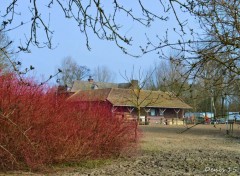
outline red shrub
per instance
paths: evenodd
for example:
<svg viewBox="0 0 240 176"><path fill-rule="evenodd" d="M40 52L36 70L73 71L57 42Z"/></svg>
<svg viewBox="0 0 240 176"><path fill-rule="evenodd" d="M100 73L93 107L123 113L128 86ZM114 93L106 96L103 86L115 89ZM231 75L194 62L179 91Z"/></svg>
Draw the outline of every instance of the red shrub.
<svg viewBox="0 0 240 176"><path fill-rule="evenodd" d="M0 170L20 168L27 166L33 170L47 164L66 162L75 162L88 159L116 156L125 151L130 149L134 149L136 145L135 133L136 123L127 123L122 119L113 118L111 112L107 106L87 103L87 108L83 109L83 105L75 104L68 102L64 96L56 96L54 90L46 87L42 87L27 85L20 81L12 74L0 76L0 163L1 161Z"/></svg>

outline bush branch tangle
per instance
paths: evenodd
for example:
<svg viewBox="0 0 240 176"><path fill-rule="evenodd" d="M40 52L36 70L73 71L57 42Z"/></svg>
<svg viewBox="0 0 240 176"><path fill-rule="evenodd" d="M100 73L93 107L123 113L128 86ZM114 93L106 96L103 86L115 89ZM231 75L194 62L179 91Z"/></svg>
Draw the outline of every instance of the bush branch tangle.
<svg viewBox="0 0 240 176"><path fill-rule="evenodd" d="M0 170L23 169L23 168L38 169L50 164L76 162L80 162L89 159L93 159L115 157L127 153L127 151L134 151L137 145L135 137L134 126L131 122L126 123L123 119L114 118L106 106L96 103L89 103L83 104L68 102L66 95L56 95L55 89L44 86L28 86L21 81L13 74L5 74L0 76L0 164Z"/></svg>

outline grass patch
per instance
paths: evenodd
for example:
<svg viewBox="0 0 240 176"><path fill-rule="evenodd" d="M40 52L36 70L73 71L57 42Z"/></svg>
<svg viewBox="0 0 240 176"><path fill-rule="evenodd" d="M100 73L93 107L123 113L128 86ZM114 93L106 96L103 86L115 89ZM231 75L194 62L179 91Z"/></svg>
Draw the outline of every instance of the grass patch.
<svg viewBox="0 0 240 176"><path fill-rule="evenodd" d="M91 169L98 168L108 164L111 164L113 160L114 159L98 159L94 160L87 160L79 162L68 162L60 164L55 165L54 168L64 168L62 169L70 167L76 168Z"/></svg>
<svg viewBox="0 0 240 176"><path fill-rule="evenodd" d="M108 159L100 159L96 160L90 160L84 161L77 163L69 163L64 165L71 167L75 166L76 167L80 167L90 169L97 168L103 166L107 164L111 164L112 160Z"/></svg>

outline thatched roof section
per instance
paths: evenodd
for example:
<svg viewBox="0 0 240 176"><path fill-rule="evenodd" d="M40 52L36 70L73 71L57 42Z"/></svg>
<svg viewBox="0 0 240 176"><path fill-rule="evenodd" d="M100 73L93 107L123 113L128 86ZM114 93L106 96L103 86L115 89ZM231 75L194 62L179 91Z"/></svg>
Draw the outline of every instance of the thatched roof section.
<svg viewBox="0 0 240 176"><path fill-rule="evenodd" d="M169 108L191 109L191 107L185 103L179 98L177 97L172 94L168 94L161 91L140 90L140 93L136 88L135 90L131 89L109 88L105 89L98 89L92 90L78 91L75 93L70 97L69 96L69 101L109 101L112 105L117 106L130 106L135 107L137 106L144 107Z"/></svg>
<svg viewBox="0 0 240 176"><path fill-rule="evenodd" d="M102 89L86 90L80 90L76 92L71 96L67 99L70 101L106 101L108 96L109 96L109 94L111 90L111 88L106 88L108 89Z"/></svg>
<svg viewBox="0 0 240 176"><path fill-rule="evenodd" d="M84 81L76 80L78 81L74 81L73 88L72 86L71 92L77 92L79 90L89 90L98 89L115 88L128 88L132 85L129 83L114 83L98 82L94 82Z"/></svg>

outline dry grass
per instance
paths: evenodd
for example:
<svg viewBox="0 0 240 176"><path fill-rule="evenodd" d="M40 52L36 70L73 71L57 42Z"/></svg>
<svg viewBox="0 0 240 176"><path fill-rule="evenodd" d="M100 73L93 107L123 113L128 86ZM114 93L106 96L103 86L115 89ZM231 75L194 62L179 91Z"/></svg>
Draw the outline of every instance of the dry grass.
<svg viewBox="0 0 240 176"><path fill-rule="evenodd" d="M186 128L186 126L160 126L156 125L150 126L141 126L143 134L143 138L141 142L141 146L144 151L168 151L176 149L179 150L185 150L183 149L192 150L200 149L207 150L216 150L227 149L225 150L240 152L240 146L235 137L240 137L240 125L234 125L234 129L233 138L226 135L226 124L217 125L215 129L213 125L198 125L184 132L183 132ZM187 126L190 127L192 126Z"/></svg>
<svg viewBox="0 0 240 176"><path fill-rule="evenodd" d="M181 126L142 126L141 128L143 132L143 138L141 144L141 148L145 153L154 154L159 156L159 162L168 172L163 173L167 175L171 173L174 175L182 174L197 175L236 175L240 174L240 125L234 125L234 131L231 137L226 135L226 125L217 125L216 128L212 125L198 125L180 134L187 127Z"/></svg>

